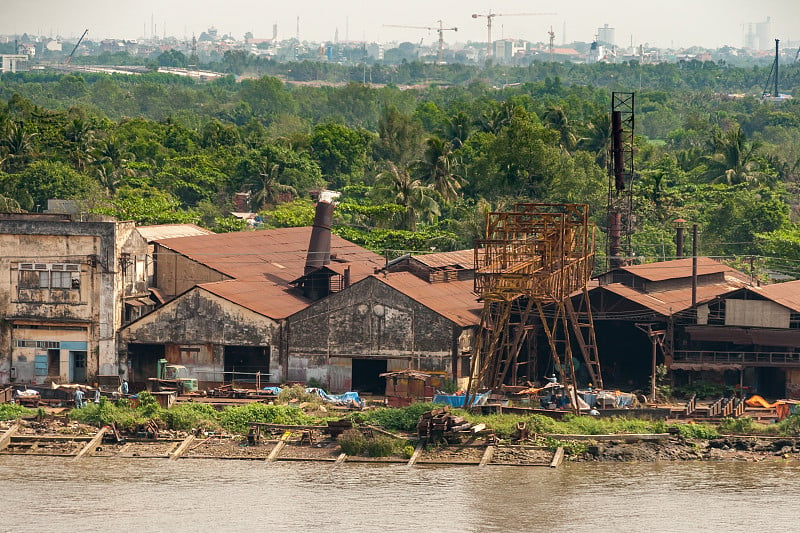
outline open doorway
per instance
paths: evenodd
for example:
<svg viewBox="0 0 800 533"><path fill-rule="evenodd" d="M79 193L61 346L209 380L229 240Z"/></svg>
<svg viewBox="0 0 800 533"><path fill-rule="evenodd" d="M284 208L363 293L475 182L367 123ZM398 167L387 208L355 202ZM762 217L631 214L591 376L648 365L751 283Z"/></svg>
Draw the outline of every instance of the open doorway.
<svg viewBox="0 0 800 533"><path fill-rule="evenodd" d="M255 382L256 378L255 374L261 371L261 381L265 382L269 381L270 357L270 347L236 346L224 346L224 382L234 381L239 382Z"/></svg>
<svg viewBox="0 0 800 533"><path fill-rule="evenodd" d="M352 387L354 391L362 392L366 392L378 395L384 395L386 386L385 378L380 377L379 374L387 372L387 360L383 359L352 359Z"/></svg>
<svg viewBox="0 0 800 533"><path fill-rule="evenodd" d="M165 358L165 346L158 344L129 344L128 349L129 373L128 380L132 389L137 391L145 388L149 378L157 377L157 363L159 359Z"/></svg>

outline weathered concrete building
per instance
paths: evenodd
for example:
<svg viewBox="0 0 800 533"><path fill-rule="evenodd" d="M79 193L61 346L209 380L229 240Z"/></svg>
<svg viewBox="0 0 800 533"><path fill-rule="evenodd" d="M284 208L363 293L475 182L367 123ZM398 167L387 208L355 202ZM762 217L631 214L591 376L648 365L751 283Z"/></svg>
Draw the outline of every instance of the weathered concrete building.
<svg viewBox="0 0 800 533"><path fill-rule="evenodd" d="M481 308L473 291L473 282L468 280L432 283L410 272L397 272L370 276L337 293L320 300L289 317L286 326L288 379L302 381L314 378L334 390L359 390L383 394L385 384L379 374L389 371L412 368L430 373L438 373L449 379L467 378L469 373L469 357L475 330L479 324Z"/></svg>
<svg viewBox="0 0 800 533"><path fill-rule="evenodd" d="M286 347L288 342L283 327L286 317L311 304L313 300L291 284L304 276L312 227L301 227L165 239L154 242L155 261L153 278L158 291L167 301L166 305L124 327L122 334L127 360L135 382L142 382L155 374L155 362L162 357L173 363L186 365L199 381L211 384L252 378L254 372L260 372L266 381L281 382L287 379ZM352 282L362 279L385 264L382 257L336 236L330 236L329 264L323 268L326 291L337 292Z"/></svg>
<svg viewBox="0 0 800 533"><path fill-rule="evenodd" d="M147 298L147 245L131 222L119 222L108 219L75 220L69 215L0 213L0 271L0 311L3 321L0 344L0 382L44 383L49 382L92 382L97 375L116 375L125 373L117 358L117 335L128 309L144 306Z"/></svg>

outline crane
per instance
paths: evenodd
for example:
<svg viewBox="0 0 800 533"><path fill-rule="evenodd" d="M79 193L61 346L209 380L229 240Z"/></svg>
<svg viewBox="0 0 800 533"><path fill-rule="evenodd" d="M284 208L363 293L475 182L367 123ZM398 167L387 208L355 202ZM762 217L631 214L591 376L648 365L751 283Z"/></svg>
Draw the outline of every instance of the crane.
<svg viewBox="0 0 800 533"><path fill-rule="evenodd" d="M75 45L73 49L69 55L66 59L64 63L65 65L69 65L70 62L74 54L89 30L87 29L86 29Z"/></svg>
<svg viewBox="0 0 800 533"><path fill-rule="evenodd" d="M438 27L418 26L396 25L384 25L384 27L389 27L413 29L421 29L431 31L437 31L439 36L438 43L438 55L437 64L443 64L443 47L444 43L443 34L444 31L458 31L458 27L444 28L442 20L438 20Z"/></svg>
<svg viewBox="0 0 800 533"><path fill-rule="evenodd" d="M487 50L486 55L487 61L493 56L491 48L492 42L492 21L495 16L533 16L556 15L558 13L516 13L510 14L494 13L490 12L486 14L480 14L476 13L472 14L472 18L486 17L487 21Z"/></svg>

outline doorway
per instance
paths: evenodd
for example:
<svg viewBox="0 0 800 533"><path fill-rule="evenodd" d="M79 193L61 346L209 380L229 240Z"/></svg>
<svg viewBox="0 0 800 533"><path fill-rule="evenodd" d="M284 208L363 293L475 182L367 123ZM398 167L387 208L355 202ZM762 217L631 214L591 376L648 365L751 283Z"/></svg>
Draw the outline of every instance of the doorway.
<svg viewBox="0 0 800 533"><path fill-rule="evenodd" d="M236 346L224 346L224 381L228 382L232 380L239 382L255 382L256 378L255 373L261 372L261 381L265 382L269 381L270 357L270 347Z"/></svg>
<svg viewBox="0 0 800 533"><path fill-rule="evenodd" d="M145 388L149 378L157 377L157 363L159 359L165 358L165 346L160 344L128 344L128 351L129 373L128 378L129 384L136 390L141 390Z"/></svg>
<svg viewBox="0 0 800 533"><path fill-rule="evenodd" d="M86 382L87 374L86 370L87 364L87 351L69 351L70 367L70 381L74 383L81 383Z"/></svg>
<svg viewBox="0 0 800 533"><path fill-rule="evenodd" d="M352 390L360 392L366 392L378 395L385 394L386 387L385 378L379 376L379 374L387 372L387 359L352 359Z"/></svg>

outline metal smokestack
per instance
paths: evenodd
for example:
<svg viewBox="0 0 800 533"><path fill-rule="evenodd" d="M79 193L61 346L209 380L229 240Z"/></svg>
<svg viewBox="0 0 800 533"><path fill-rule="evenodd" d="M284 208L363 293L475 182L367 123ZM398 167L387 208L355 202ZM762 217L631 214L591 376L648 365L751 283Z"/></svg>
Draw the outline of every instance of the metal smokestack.
<svg viewBox="0 0 800 533"><path fill-rule="evenodd" d="M624 170L623 141L622 115L620 111L614 110L612 113L612 154L613 173L615 182L615 189L619 192L625 189Z"/></svg>
<svg viewBox="0 0 800 533"><path fill-rule="evenodd" d="M306 262L304 272L306 275L323 266L330 263L331 226L334 207L334 200L340 196L339 192L325 190L320 193L316 207L316 211L309 243Z"/></svg>
<svg viewBox="0 0 800 533"><path fill-rule="evenodd" d="M609 228L608 234L609 236L609 268L618 268L622 266L622 260L620 256L621 219L621 214L619 210L612 210L608 212L609 218L608 222Z"/></svg>

